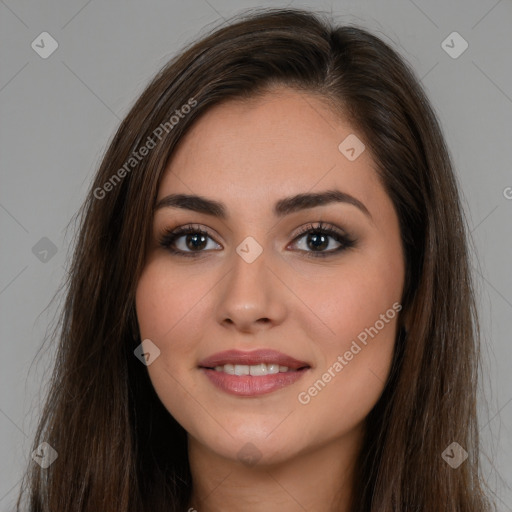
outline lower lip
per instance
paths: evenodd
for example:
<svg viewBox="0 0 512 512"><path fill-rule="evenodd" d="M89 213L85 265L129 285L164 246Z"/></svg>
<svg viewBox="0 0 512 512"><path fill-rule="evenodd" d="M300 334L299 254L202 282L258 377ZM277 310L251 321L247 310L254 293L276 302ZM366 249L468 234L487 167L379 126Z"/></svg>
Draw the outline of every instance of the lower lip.
<svg viewBox="0 0 512 512"><path fill-rule="evenodd" d="M272 374L261 376L252 376L248 375L242 376L237 376L206 368L200 368L215 386L224 391L232 395L249 397L267 394L292 384L299 380L308 370L309 368L302 370Z"/></svg>

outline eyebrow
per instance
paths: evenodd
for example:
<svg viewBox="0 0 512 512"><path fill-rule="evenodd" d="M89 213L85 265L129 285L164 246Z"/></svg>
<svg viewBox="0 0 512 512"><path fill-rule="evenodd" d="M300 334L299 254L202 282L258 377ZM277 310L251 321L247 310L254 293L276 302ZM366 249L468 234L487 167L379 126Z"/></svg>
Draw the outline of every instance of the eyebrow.
<svg viewBox="0 0 512 512"><path fill-rule="evenodd" d="M329 190L317 193L304 193L292 196L279 200L275 203L273 212L276 217L282 217L303 210L334 203L344 203L352 205L356 207L372 220L371 214L363 203L349 194L338 190ZM224 220L228 218L226 206L223 203L197 195L181 194L171 194L158 201L155 207L155 211L163 207L179 208L193 211L216 217Z"/></svg>

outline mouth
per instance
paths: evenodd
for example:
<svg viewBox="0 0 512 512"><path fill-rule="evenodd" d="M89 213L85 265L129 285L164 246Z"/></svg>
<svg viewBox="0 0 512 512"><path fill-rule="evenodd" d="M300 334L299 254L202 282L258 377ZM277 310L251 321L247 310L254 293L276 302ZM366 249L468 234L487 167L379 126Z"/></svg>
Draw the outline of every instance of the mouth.
<svg viewBox="0 0 512 512"><path fill-rule="evenodd" d="M219 365L214 367L201 367L207 369L225 373L230 375L243 376L261 376L281 373L298 372L311 367L307 365L295 369L276 363L262 363L254 365L244 365L228 363L223 365Z"/></svg>
<svg viewBox="0 0 512 512"><path fill-rule="evenodd" d="M199 368L217 388L232 395L247 397L270 393L294 383L304 375L311 367L308 363L273 350L258 350L250 352L232 350L215 354L199 363Z"/></svg>

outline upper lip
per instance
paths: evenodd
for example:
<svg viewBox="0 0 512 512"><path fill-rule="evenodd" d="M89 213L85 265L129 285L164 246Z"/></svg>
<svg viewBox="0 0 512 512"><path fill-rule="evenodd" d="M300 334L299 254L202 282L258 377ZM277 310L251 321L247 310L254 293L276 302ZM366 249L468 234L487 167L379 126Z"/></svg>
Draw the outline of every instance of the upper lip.
<svg viewBox="0 0 512 512"><path fill-rule="evenodd" d="M229 350L213 354L200 362L198 366L208 368L213 368L217 366L222 366L226 364L251 365L255 365L264 363L268 364L275 363L295 370L304 367L309 367L308 363L296 359L280 352L270 349L260 349L248 352L236 350Z"/></svg>

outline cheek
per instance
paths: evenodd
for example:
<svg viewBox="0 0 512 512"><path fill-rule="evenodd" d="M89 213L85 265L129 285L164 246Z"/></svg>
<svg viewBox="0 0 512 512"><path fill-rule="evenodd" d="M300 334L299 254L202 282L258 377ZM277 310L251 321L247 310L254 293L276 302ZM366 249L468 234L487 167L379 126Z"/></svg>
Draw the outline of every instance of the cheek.
<svg viewBox="0 0 512 512"><path fill-rule="evenodd" d="M400 297L399 293L394 296L384 287L379 289L374 286L363 286L363 281L354 277L358 288L351 288L351 281L347 278L345 290L336 293L337 309L327 321L335 335L324 339L323 343L317 343L319 365L309 380L300 388L302 393L297 399L308 413L304 419L306 423L314 422L321 438L349 431L361 423L377 402L383 391L391 366L396 337L397 323L400 305L395 299ZM311 418L324 418L320 422Z"/></svg>
<svg viewBox="0 0 512 512"><path fill-rule="evenodd" d="M136 310L142 336L152 339L157 344L168 345L174 339L179 340L185 337L178 335L186 329L188 339L194 336L194 328L198 328L200 324L193 320L201 314L204 307L202 299L211 287L206 273L202 279L195 278L188 272L182 272L170 269L164 260L154 260L144 269L138 284L136 294Z"/></svg>
<svg viewBox="0 0 512 512"><path fill-rule="evenodd" d="M190 418L202 411L196 410L188 411L187 404L194 405L189 396L196 396L195 381L189 378L190 369L195 366L195 357L196 345L192 340L201 338L199 329L202 324L199 318L205 314L202 298L210 287L204 282L190 286L190 278L177 271L170 272L161 261L152 261L143 271L136 290L136 311L142 340L149 339L159 347L161 353L147 368L149 376L156 393L165 407L181 424L191 428ZM174 293L177 289L181 293Z"/></svg>
<svg viewBox="0 0 512 512"><path fill-rule="evenodd" d="M193 362L194 343L189 341L200 334L193 331L201 324L195 317L201 313L201 290L193 286L188 286L185 280L179 273L166 271L165 266L158 261L154 261L146 267L138 283L136 294L136 310L142 339L149 339L160 349L160 355L148 368L149 375L158 394L163 401L167 400L161 393L167 394L165 390L169 387L169 396L174 395L175 391L173 384L177 384ZM174 292L179 289L179 293Z"/></svg>
<svg viewBox="0 0 512 512"><path fill-rule="evenodd" d="M319 330L315 337L319 342L323 340L325 352L332 355L331 347L341 350L362 332L376 323L385 336L391 335L396 322L397 312L393 305L400 302L403 284L403 269L399 259L394 263L379 257L363 257L355 253L336 273L335 277L316 281L317 287L312 287L308 279L303 281L296 293L306 298L306 302L312 305L311 309L329 330L323 329L323 337ZM383 327L380 315L385 315ZM302 281L296 279L297 284Z"/></svg>
<svg viewBox="0 0 512 512"><path fill-rule="evenodd" d="M319 367L302 388L303 393L299 401L317 417L323 417L327 420L321 428L328 432L332 425L354 426L364 419L378 400L384 388L391 366L401 306L400 301L403 286L404 272L400 251L391 251L384 246L380 249L353 255L337 273L335 281L323 284L310 299L316 304L315 311L330 329L330 334L322 337L318 331L315 337Z"/></svg>
<svg viewBox="0 0 512 512"><path fill-rule="evenodd" d="M136 311L142 340L148 338L160 348L160 357L148 369L151 379L156 378L158 371L163 375L168 371L167 380L170 374L177 379L196 367L197 360L197 346L204 337L205 318L213 318L212 302L208 300L209 294L219 278L205 271L199 280L196 274L170 266L165 256L154 260L147 265L139 280L136 292Z"/></svg>

